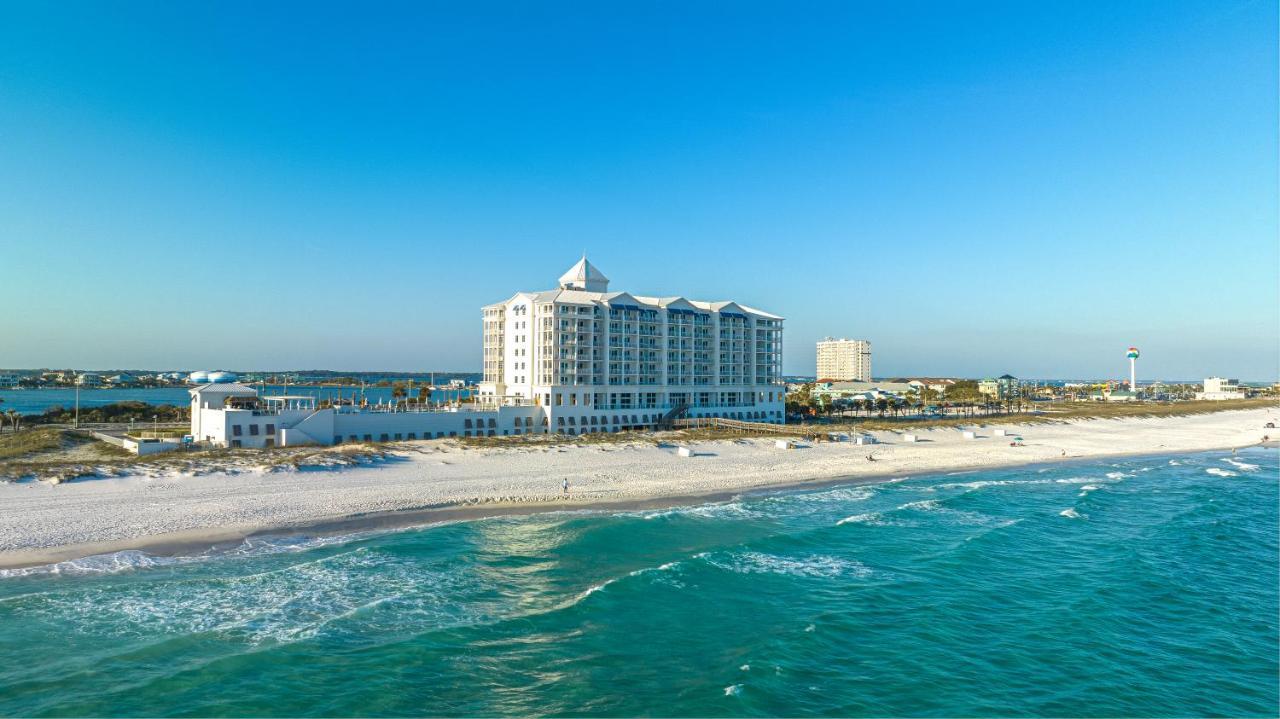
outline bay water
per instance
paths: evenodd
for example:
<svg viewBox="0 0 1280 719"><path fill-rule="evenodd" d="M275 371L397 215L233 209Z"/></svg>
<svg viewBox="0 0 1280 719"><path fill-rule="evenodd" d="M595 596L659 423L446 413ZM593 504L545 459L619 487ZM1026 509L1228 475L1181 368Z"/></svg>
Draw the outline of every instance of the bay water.
<svg viewBox="0 0 1280 719"><path fill-rule="evenodd" d="M112 388L80 389L78 403L82 409L121 402L134 401L157 405L189 406L191 400L188 386L146 388ZM13 409L25 415L39 414L52 407L59 406L72 409L77 401L75 388L42 388L38 389L12 389L0 390L0 410ZM372 404L393 402L393 387L370 387L363 388L347 386L266 385L266 394L281 394L302 395L324 400L363 398ZM440 390L430 391L430 402L448 402L467 396L468 390ZM418 386L409 389L413 399L417 400ZM259 389L262 385L252 384L252 388Z"/></svg>

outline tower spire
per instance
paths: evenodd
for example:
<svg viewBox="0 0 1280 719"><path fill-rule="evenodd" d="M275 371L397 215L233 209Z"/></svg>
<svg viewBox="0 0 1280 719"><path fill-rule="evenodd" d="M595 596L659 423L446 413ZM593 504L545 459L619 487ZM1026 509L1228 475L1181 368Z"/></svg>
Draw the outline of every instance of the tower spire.
<svg viewBox="0 0 1280 719"><path fill-rule="evenodd" d="M593 292L607 292L609 279L588 261L584 252L582 259L562 275L559 280L559 284L562 289L568 289L583 290Z"/></svg>

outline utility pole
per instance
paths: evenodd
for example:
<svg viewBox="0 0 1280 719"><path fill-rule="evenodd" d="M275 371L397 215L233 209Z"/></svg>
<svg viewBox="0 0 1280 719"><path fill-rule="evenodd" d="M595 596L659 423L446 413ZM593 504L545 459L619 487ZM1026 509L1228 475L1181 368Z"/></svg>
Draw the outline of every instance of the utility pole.
<svg viewBox="0 0 1280 719"><path fill-rule="evenodd" d="M73 372L73 382L75 382L75 410L73 426L74 428L78 429L79 405L79 395L80 389L79 378L75 377Z"/></svg>

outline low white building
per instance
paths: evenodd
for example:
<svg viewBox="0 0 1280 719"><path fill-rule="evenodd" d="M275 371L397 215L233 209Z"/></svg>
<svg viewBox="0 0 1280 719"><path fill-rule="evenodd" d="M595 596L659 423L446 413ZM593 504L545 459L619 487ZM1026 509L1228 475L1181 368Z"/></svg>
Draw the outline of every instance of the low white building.
<svg viewBox="0 0 1280 719"><path fill-rule="evenodd" d="M304 445L329 445L349 442L414 440L453 437L509 436L560 431L549 427L546 412L531 403L496 404L491 402L461 403L450 408L422 410L387 407L370 408L350 405L318 407L313 397L296 395L260 395L253 388L237 383L204 384L189 390L192 398L191 433L196 442L215 447L252 448ZM658 420L656 413L646 412L632 415L616 415L611 418L622 428L640 427Z"/></svg>
<svg viewBox="0 0 1280 719"><path fill-rule="evenodd" d="M79 374L76 378L75 383L81 387L92 388L99 387L101 384L101 379L99 374L86 372Z"/></svg>
<svg viewBox="0 0 1280 719"><path fill-rule="evenodd" d="M849 381L845 382L815 382L811 390L812 396L825 396L835 399L878 399L883 396L903 397L909 393L919 391L919 385L907 382L874 382Z"/></svg>
<svg viewBox="0 0 1280 719"><path fill-rule="evenodd" d="M1209 377L1204 380L1202 392L1196 393L1196 400L1219 400L1242 399L1247 396L1246 388L1241 387L1238 379L1228 379L1220 377Z"/></svg>
<svg viewBox="0 0 1280 719"><path fill-rule="evenodd" d="M14 373L0 372L0 389L12 389L19 386L20 376Z"/></svg>

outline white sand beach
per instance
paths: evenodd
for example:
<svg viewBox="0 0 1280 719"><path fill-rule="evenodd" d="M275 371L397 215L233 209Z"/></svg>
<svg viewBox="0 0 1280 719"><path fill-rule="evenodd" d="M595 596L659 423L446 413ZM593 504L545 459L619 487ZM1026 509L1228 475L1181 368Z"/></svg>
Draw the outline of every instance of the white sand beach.
<svg viewBox="0 0 1280 719"><path fill-rule="evenodd" d="M927 473L1136 454L1175 453L1248 446L1279 432L1262 428L1266 422L1280 422L1280 407L1187 416L1140 419L1097 419L1020 426L993 424L976 429L976 439L966 439L959 429L918 430L919 442L907 444L899 432L874 432L880 444L864 446L842 441L780 450L773 439L752 438L691 444L694 457L679 457L676 445L656 446L652 438L625 443L466 448L448 439L398 444L388 460L341 469L225 472L199 475L130 476L81 480L57 485L34 481L0 484L0 567L39 564L113 551L140 548L161 552L235 541L255 533L428 523L453 518L551 509L688 503L740 492L834 480L867 481ZM1024 439L1025 446L1010 446L1012 438L994 435L1000 427ZM563 480L569 481L569 496L562 494Z"/></svg>

